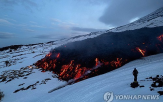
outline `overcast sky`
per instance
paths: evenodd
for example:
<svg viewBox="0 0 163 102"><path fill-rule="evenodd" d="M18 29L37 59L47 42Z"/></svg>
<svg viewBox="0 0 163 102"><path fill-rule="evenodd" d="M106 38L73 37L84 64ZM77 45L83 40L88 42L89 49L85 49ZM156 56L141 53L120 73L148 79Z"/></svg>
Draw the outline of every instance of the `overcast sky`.
<svg viewBox="0 0 163 102"><path fill-rule="evenodd" d="M163 0L0 0L0 47L16 44L22 44L37 43L57 40L58 39L66 38L78 35L88 34L88 33L101 30L107 30L111 28L127 24L144 16L150 13L163 6Z"/></svg>

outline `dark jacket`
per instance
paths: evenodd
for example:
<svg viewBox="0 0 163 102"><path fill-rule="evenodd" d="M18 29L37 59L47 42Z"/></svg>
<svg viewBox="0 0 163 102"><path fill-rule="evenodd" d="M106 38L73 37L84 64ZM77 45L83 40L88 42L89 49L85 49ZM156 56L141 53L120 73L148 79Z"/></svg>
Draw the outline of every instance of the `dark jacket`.
<svg viewBox="0 0 163 102"><path fill-rule="evenodd" d="M133 70L133 75L136 76L138 75L138 72L136 68Z"/></svg>

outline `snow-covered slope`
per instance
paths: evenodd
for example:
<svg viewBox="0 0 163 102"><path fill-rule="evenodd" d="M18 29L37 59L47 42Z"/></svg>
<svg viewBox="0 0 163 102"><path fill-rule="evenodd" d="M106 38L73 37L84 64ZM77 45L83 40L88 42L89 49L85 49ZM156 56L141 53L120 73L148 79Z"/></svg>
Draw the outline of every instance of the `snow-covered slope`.
<svg viewBox="0 0 163 102"><path fill-rule="evenodd" d="M150 87L152 83L152 81L146 80L145 79L152 76L153 77L157 75L163 75L163 62L163 54L157 54L159 55L155 55L144 58L139 60L133 61L129 63L118 69L108 73L88 79L72 85L67 86L61 89L55 91L51 93L48 93L48 91L54 88L58 85L63 85L66 83L58 81L56 78L51 78L52 74L52 73L48 72L42 73L37 70L38 69L32 69L34 73L30 75L27 79L22 78L24 77L17 78L12 81L8 83L2 82L4 83L0 83L0 87L3 92L4 92L5 96L3 100L3 102L35 102L105 102L103 98L103 95L107 92L112 92L116 95L160 95L156 92L159 91L163 91L162 87L158 88L154 88L154 91L150 91ZM140 88L140 87L134 89L130 87L130 83L134 81L133 80L132 72L135 67L137 68L139 72L138 81L140 85L144 85L145 87ZM22 87L26 88L29 86L27 85L31 85L35 84L33 89L33 87L28 90L23 90L16 92L18 93L12 93L17 89L21 89ZM159 100L142 100L140 99L139 101L162 102L163 98L163 96L159 96ZM137 102L138 100L120 100L122 101L126 102L127 101L133 101ZM115 99L115 96L113 102L120 101ZM50 78L49 80L47 79Z"/></svg>
<svg viewBox="0 0 163 102"><path fill-rule="evenodd" d="M159 91L163 91L163 87L158 88L154 88L154 91L150 91L150 86L151 88L152 81L146 80L145 79L150 77L154 77L157 75L163 75L163 54L157 54L159 55L155 55L131 62L118 69L103 75L97 76L72 85L70 85L54 92L38 98L38 100L33 100L36 102L105 102L103 98L103 95L107 92L112 92L117 95L160 95L156 92ZM134 68L137 68L139 72L138 79L138 81L140 85L144 85L146 87L141 88L139 87L134 89L130 87L130 83L133 82L133 77L132 72ZM153 102L162 102L163 100L163 96L159 96L159 100L141 100L143 99L137 100L116 100L114 96L114 100L115 99L113 102L121 101L126 102L130 101L135 102L139 101L140 102L144 101Z"/></svg>
<svg viewBox="0 0 163 102"><path fill-rule="evenodd" d="M30 46L21 46L23 47L16 49L18 50L11 50L13 49L9 50L11 49L5 50L0 52L0 70L16 69L18 68L19 70L22 66L23 67L31 65L43 57L48 53L49 53L50 49L54 48L56 47L55 43L53 46L53 43L49 43L47 44L41 44ZM9 61L9 63L10 63L8 67L6 67L5 62L5 61Z"/></svg>
<svg viewBox="0 0 163 102"><path fill-rule="evenodd" d="M56 47L55 45L49 44L37 44L39 45L29 46L22 46L22 47L15 50L10 51L10 48L9 50L1 51L0 54L0 90L3 91L3 92L5 96L3 100L3 102L20 102L20 101L24 102L25 100L28 102L30 102L29 99L34 100L39 98L37 97L45 96L43 95L47 94L47 91L59 86L63 84L65 84L65 82L61 81L59 81L56 75L55 75L51 72L41 72L41 70L32 65L34 63L39 60L43 57L48 53L49 53L50 49ZM10 65L6 66L5 62L8 61L9 61L9 64Z"/></svg>

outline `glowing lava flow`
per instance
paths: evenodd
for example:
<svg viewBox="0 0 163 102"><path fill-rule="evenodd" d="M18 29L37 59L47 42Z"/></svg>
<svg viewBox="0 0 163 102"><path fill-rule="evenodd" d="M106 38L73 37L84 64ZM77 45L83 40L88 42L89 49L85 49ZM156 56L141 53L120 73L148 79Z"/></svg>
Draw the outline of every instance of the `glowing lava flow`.
<svg viewBox="0 0 163 102"><path fill-rule="evenodd" d="M58 59L60 57L60 53L58 53L57 56Z"/></svg>
<svg viewBox="0 0 163 102"><path fill-rule="evenodd" d="M56 54L54 54L56 57L56 59L51 59L52 55L52 53L50 53L46 55L44 59L38 61L36 64L37 67L42 68L42 72L49 71L47 70L52 70L53 72L53 73L57 74L59 79L62 80L69 81L67 80L75 79L73 80L82 79L80 80L85 79L91 77L91 75L97 75L98 75L98 70L101 70L99 68L97 71L97 67L98 68L102 66L106 66L107 65L109 67L117 68L121 66L122 66L122 58L117 58L115 61L107 62L100 60L97 58L95 58L95 66L93 68L89 68L85 67L80 64L75 64L75 61L73 60L71 60L69 64L63 65L60 66L62 67L57 67L58 64L61 64L57 62L58 58L60 57L60 53ZM56 73L55 70L58 70ZM92 72L97 72L95 73L91 73ZM90 75L89 75L90 73L92 74Z"/></svg>
<svg viewBox="0 0 163 102"><path fill-rule="evenodd" d="M140 52L142 55L143 56L145 56L145 52L147 51L141 49L138 47L136 47L136 50Z"/></svg>
<svg viewBox="0 0 163 102"><path fill-rule="evenodd" d="M162 42L163 40L163 34L159 36L158 35L157 39Z"/></svg>
<svg viewBox="0 0 163 102"><path fill-rule="evenodd" d="M70 62L68 63L63 63L61 62L65 60L64 58L60 53L50 52L42 59L36 62L35 64L37 67L42 69L42 72L49 71L53 71L54 74L58 74L57 75L60 80L68 81L72 79L78 81L86 79L93 76L99 75L104 72L104 68L108 68L106 70L114 69L119 67L122 66L122 58L116 58L116 60L106 61L108 60L102 59L104 60L97 58L94 59L94 63L90 61L91 63L87 65L85 65L85 62L81 62L81 63L74 60L71 60L69 59ZM92 67L87 67L89 66L94 66Z"/></svg>
<svg viewBox="0 0 163 102"><path fill-rule="evenodd" d="M95 59L96 65L95 66L99 65L100 63L99 59L97 58Z"/></svg>
<svg viewBox="0 0 163 102"><path fill-rule="evenodd" d="M49 57L53 54L51 53L49 53L45 56L48 57Z"/></svg>
<svg viewBox="0 0 163 102"><path fill-rule="evenodd" d="M82 68L80 64L75 65L74 62L74 60L71 60L70 64L66 65L63 65L60 72L59 77L61 80L77 79L81 77L88 69L89 68L83 67Z"/></svg>

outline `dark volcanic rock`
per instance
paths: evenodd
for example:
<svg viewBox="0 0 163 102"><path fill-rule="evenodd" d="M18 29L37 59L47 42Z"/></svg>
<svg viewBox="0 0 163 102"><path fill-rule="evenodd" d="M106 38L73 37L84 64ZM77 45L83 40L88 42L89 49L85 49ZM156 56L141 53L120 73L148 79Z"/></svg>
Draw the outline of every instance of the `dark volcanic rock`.
<svg viewBox="0 0 163 102"><path fill-rule="evenodd" d="M161 95L163 95L163 91L159 91L157 92Z"/></svg>
<svg viewBox="0 0 163 102"><path fill-rule="evenodd" d="M133 88L135 88L139 86L139 83L137 82L133 82L129 85Z"/></svg>
<svg viewBox="0 0 163 102"><path fill-rule="evenodd" d="M62 65L70 63L71 59L75 61L75 63L79 63L87 67L92 67L95 65L90 63L94 63L95 58L104 59L110 61L117 59L115 58L120 58L132 60L139 58L140 58L143 56L134 48L139 47L142 49L146 49L146 53L145 54L146 56L154 54L163 52L163 49L161 49L163 46L162 42L161 42L156 38L160 35L163 34L163 27L159 27L155 28L143 28L138 30L128 31L117 33L110 32L99 36L95 38L82 41L78 41L61 46L51 51L53 53L52 58L53 59L55 59L56 55L56 53L60 53L60 57L58 60ZM156 44L160 44L160 49L156 46Z"/></svg>

